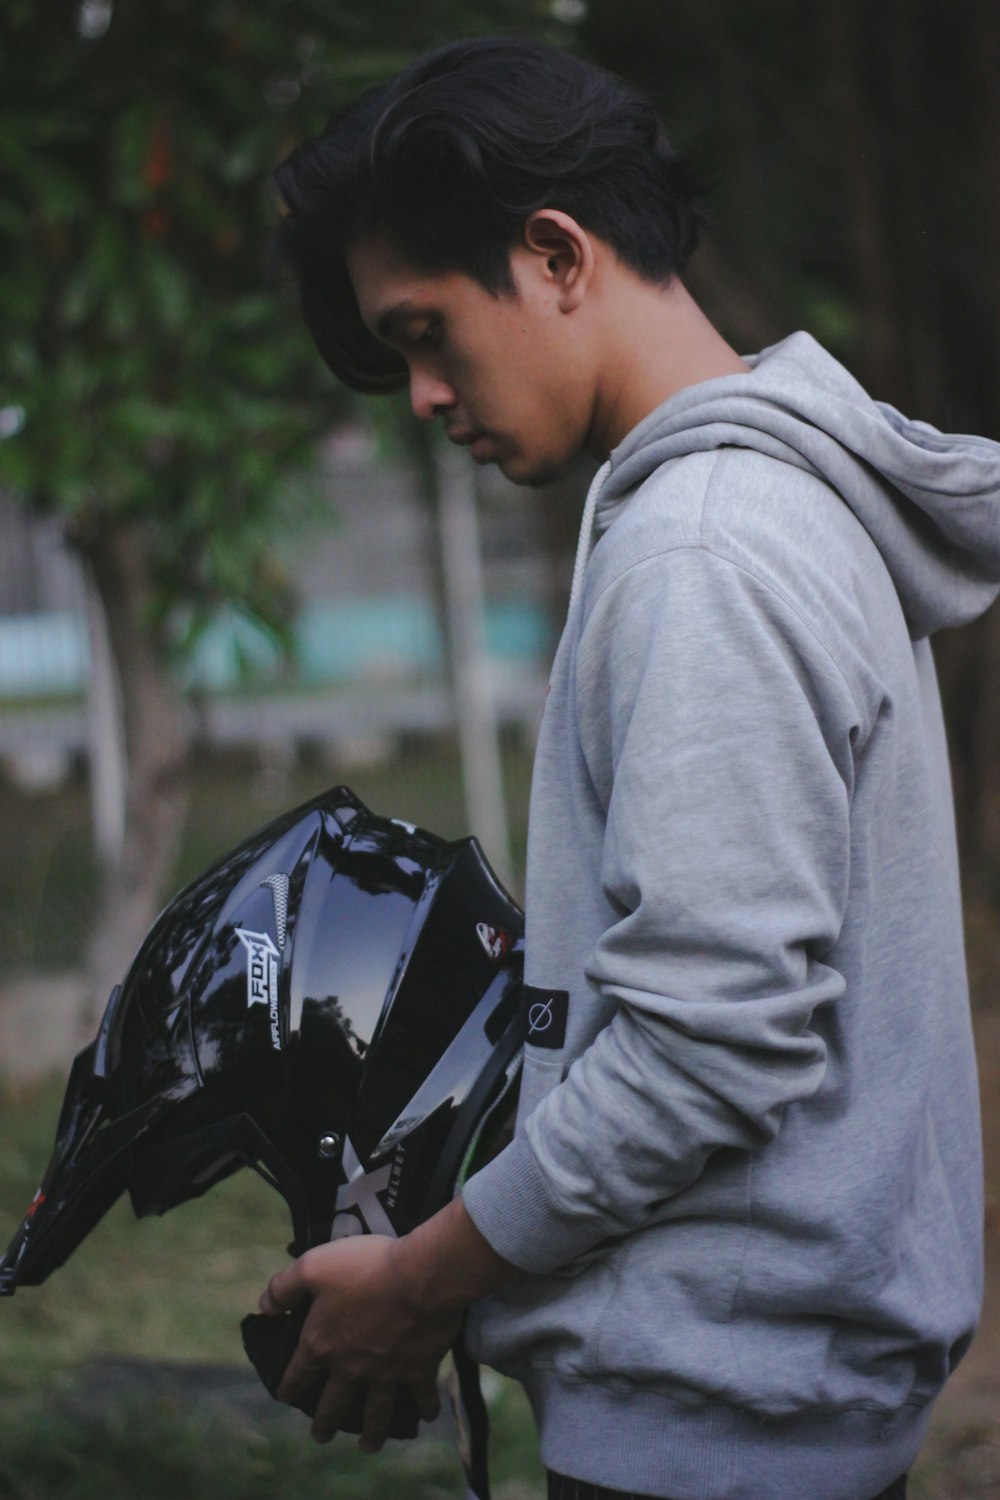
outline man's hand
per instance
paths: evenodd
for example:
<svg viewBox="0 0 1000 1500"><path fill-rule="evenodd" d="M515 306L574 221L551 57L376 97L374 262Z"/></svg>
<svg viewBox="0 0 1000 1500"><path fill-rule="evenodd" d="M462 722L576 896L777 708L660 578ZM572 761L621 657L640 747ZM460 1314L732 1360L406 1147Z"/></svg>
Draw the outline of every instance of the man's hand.
<svg viewBox="0 0 1000 1500"><path fill-rule="evenodd" d="M438 1414L437 1368L458 1334L464 1309L473 1299L512 1280L517 1270L495 1253L470 1220L460 1198L400 1241L373 1234L346 1238L313 1248L272 1278L259 1303L262 1313L283 1314L310 1296L312 1304L299 1341L277 1393L280 1400L295 1402L326 1372L328 1376L313 1420L312 1435L318 1441L331 1441L360 1387L366 1392L360 1445L366 1453L379 1450L388 1436L397 1384L409 1386L422 1419L431 1420Z"/></svg>
<svg viewBox="0 0 1000 1500"><path fill-rule="evenodd" d="M312 1433L318 1442L331 1440L348 1410L359 1385L365 1388L364 1418L360 1444L365 1451L377 1451L388 1436L397 1382L409 1386L422 1419L431 1421L438 1413L436 1369L457 1334L462 1311L428 1314L414 1305L399 1264L399 1242L384 1237L369 1235L338 1240L312 1249L272 1279L259 1304L264 1313L283 1313L310 1296L312 1305L296 1350L279 1387L278 1399L293 1402L326 1371L328 1376L313 1422Z"/></svg>

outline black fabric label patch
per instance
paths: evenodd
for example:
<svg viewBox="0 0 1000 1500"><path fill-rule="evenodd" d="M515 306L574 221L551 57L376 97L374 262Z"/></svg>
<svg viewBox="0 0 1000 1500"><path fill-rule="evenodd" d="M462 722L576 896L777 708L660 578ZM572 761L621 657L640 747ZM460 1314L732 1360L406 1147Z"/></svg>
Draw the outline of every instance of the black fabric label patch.
<svg viewBox="0 0 1000 1500"><path fill-rule="evenodd" d="M558 1050L564 1047L568 1012L569 994L565 991L523 986L523 1003L525 1008L526 1042L537 1047Z"/></svg>

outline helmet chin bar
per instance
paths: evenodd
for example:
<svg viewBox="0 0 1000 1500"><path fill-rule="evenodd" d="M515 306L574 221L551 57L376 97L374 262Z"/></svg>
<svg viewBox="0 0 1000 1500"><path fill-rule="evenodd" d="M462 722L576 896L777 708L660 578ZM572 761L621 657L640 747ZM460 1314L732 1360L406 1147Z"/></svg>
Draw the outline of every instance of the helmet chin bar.
<svg viewBox="0 0 1000 1500"><path fill-rule="evenodd" d="M188 1134L150 1142L129 1183L129 1193L136 1218L163 1214L174 1206L203 1194L242 1167L250 1167L285 1199L291 1213L294 1240L288 1250L295 1256L329 1236L311 1231L308 1198L300 1179L249 1115L243 1114L225 1119Z"/></svg>

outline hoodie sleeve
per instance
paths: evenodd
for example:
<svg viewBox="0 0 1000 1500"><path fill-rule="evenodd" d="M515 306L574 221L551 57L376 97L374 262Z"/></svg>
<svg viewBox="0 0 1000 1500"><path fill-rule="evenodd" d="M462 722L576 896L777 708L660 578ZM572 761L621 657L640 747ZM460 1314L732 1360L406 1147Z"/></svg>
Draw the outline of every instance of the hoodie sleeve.
<svg viewBox="0 0 1000 1500"><path fill-rule="evenodd" d="M583 757L607 820L600 877L613 917L585 966L589 983L614 1006L613 1018L536 1108L512 1145L466 1185L466 1200L474 1222L503 1256L533 1273L554 1269L606 1239L620 1237L655 1218L658 1207L696 1180L710 1155L721 1148L757 1149L776 1137L786 1107L818 1090L828 1062L821 1015L843 992L843 978L824 960L839 933L847 896L853 751L861 719L843 674L795 605L742 565L701 545L686 545L636 563L606 587L588 611L577 654L575 706Z"/></svg>

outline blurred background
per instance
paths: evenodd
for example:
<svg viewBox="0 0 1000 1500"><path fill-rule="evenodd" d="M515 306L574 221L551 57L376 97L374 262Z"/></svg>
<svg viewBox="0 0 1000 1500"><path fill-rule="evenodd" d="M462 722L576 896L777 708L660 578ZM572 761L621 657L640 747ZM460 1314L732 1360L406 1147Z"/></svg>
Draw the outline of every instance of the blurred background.
<svg viewBox="0 0 1000 1500"><path fill-rule="evenodd" d="M454 838L475 830L504 879L520 895L531 750L566 598L587 467L544 491L522 491L443 452L396 397L365 401L338 387L314 354L268 248L276 214L268 172L337 108L432 44L463 34L510 33L546 38L606 64L656 97L674 141L702 175L709 226L688 279L725 334L747 353L804 327L826 344L876 396L945 429L1000 435L1000 12L994 0L882 0L438 0L4 0L0 24L0 1077L0 1237L13 1232L47 1159L65 1069L164 898L268 817L340 781L374 807ZM374 1494L397 1482L416 1496L460 1494L459 1470L432 1443L360 1466L348 1452L311 1454L302 1428L263 1414L240 1379L237 1323L279 1261L288 1228L264 1187L235 1181L151 1227L116 1209L53 1282L0 1307L0 1394L17 1418L0 1433L0 1496L130 1495L140 1466L155 1493ZM1000 1127L994 1087L1000 1068L1000 610L937 644L954 761L987 1148L989 1295L983 1334L949 1389L914 1481L916 1500L985 1500L1000 1493ZM496 1387L501 1500L542 1493L516 1391Z"/></svg>

